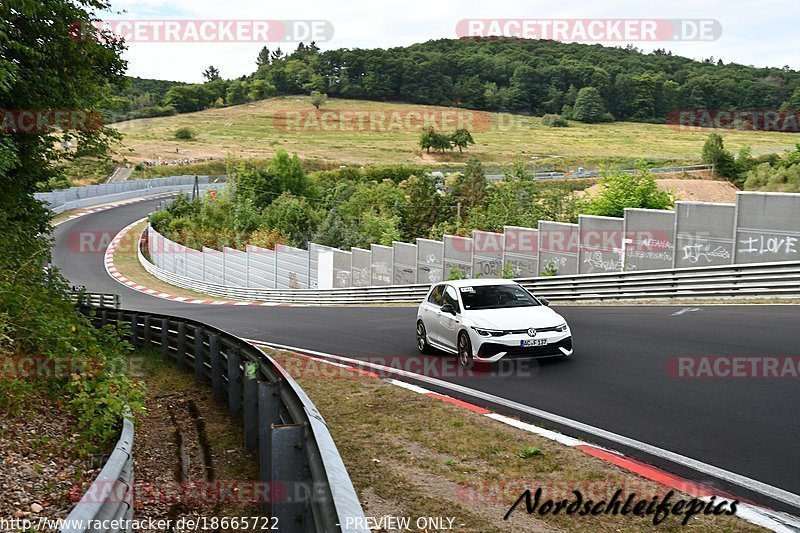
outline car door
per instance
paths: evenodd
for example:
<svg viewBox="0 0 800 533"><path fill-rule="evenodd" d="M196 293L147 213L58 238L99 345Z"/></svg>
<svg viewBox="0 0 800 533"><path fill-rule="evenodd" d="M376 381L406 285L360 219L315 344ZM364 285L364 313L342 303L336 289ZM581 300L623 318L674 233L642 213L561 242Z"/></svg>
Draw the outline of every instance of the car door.
<svg viewBox="0 0 800 533"><path fill-rule="evenodd" d="M451 305L455 311L455 315L441 310L439 312L438 335L440 344L452 350L456 350L458 332L460 328L461 318L461 312L457 293L455 288L451 285L446 285L444 290L443 299L443 303Z"/></svg>
<svg viewBox="0 0 800 533"><path fill-rule="evenodd" d="M443 304L443 300L444 284L439 284L432 289L426 301L421 304L420 310L420 314L426 329L427 335L429 342L439 343L438 332L438 328L440 309Z"/></svg>

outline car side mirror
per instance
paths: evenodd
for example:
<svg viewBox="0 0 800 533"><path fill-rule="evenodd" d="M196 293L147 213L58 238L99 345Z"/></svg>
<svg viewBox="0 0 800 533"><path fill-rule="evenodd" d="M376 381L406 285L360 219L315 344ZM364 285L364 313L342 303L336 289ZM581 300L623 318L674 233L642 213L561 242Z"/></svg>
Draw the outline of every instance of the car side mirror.
<svg viewBox="0 0 800 533"><path fill-rule="evenodd" d="M449 313L453 315L456 315L456 311L452 304L447 303L442 305L441 310L443 312Z"/></svg>
<svg viewBox="0 0 800 533"><path fill-rule="evenodd" d="M544 298L539 298L539 301L545 306L549 306L550 304L549 300L548 300Z"/></svg>

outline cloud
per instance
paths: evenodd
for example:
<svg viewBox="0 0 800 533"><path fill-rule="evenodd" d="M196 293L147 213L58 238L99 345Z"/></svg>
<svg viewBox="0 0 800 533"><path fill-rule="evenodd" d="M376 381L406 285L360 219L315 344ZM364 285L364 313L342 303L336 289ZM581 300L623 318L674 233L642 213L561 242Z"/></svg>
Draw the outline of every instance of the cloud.
<svg viewBox="0 0 800 533"><path fill-rule="evenodd" d="M323 50L343 47L364 48L403 46L432 39L455 37L456 22L468 18L521 18L544 19L575 18L625 18L716 19L722 24L723 32L719 40L708 42L631 42L647 52L660 47L693 59L715 58L747 65L800 68L799 47L789 36L794 34L797 8L794 1L775 0L754 4L738 0L722 1L677 0L657 4L628 0L608 0L599 4L585 0L562 5L526 0L494 0L490 3L465 4L454 0L408 0L368 4L351 0L270 3L247 0L168 0L119 0L111 4L115 10L125 9L127 13L112 18L187 19L260 19L270 20L319 19L331 21L336 29L331 42L317 43ZM125 55L129 62L129 75L193 82L201 81L201 71L211 63L219 67L224 77L232 78L251 73L254 69L256 55L263 44L272 49L280 45L284 51L294 50L295 43L132 43Z"/></svg>

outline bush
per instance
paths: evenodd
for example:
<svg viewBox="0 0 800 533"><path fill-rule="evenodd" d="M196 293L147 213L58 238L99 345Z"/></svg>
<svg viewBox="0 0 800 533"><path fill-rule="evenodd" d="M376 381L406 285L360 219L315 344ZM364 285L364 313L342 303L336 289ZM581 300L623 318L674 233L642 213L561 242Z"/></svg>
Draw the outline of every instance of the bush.
<svg viewBox="0 0 800 533"><path fill-rule="evenodd" d="M188 127L181 127L176 130L174 134L175 138L181 140L193 140L197 138L197 133L192 129Z"/></svg>
<svg viewBox="0 0 800 533"><path fill-rule="evenodd" d="M568 121L560 115L556 114L547 114L542 117L542 125L553 127L568 127L569 125Z"/></svg>
<svg viewBox="0 0 800 533"><path fill-rule="evenodd" d="M624 217L624 208L669 209L674 203L674 199L669 192L659 190L655 180L649 170L642 168L635 174L628 174L617 171L606 171L600 183L602 187L599 193L591 198L587 207L588 214L600 216Z"/></svg>
<svg viewBox="0 0 800 533"><path fill-rule="evenodd" d="M780 192L800 192L800 165L794 165L783 168L775 168L764 162L749 173L744 185L746 190L760 190Z"/></svg>

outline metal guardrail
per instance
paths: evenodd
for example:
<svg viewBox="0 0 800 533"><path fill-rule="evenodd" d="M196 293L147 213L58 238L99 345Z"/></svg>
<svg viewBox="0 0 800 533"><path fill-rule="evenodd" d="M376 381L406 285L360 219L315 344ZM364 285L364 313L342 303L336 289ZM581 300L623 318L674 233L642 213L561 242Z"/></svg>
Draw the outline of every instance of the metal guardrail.
<svg viewBox="0 0 800 533"><path fill-rule="evenodd" d="M118 182L64 189L34 194L35 198L48 204L52 213L61 213L65 211L120 200L138 197L163 192L185 190L191 190L194 185L195 175L184 175L159 178ZM217 187L225 182L228 176L198 176L199 188L203 190Z"/></svg>
<svg viewBox="0 0 800 533"><path fill-rule="evenodd" d="M516 280L539 296L554 300L570 301L630 299L723 297L800 296L800 262L777 262L666 269L524 278ZM260 289L228 286L196 280L161 269L149 261L139 248L139 261L147 271L158 279L179 287L217 297L241 300L319 304L411 303L421 301L431 285L425 284L319 289Z"/></svg>
<svg viewBox="0 0 800 533"><path fill-rule="evenodd" d="M133 459L132 450L134 438L134 425L129 418L129 413L126 408L121 435L112 453L98 476L81 499L67 516L60 530L61 533L83 533L97 531L129 532L133 514ZM99 530L89 526L97 521L105 521L125 526L118 528Z"/></svg>
<svg viewBox="0 0 800 533"><path fill-rule="evenodd" d="M120 298L118 294L100 293L86 293L84 288L73 287L72 297L72 301L81 306L105 307L120 308Z"/></svg>
<svg viewBox="0 0 800 533"><path fill-rule="evenodd" d="M551 171L547 172L532 173L532 179L537 180L552 180L575 179L602 177L602 173L595 171L573 172L568 173L564 172ZM647 169L652 173L656 174L661 173L667 173L686 172L704 170L713 170L714 166L707 164L698 165L669 167ZM490 174L485 177L491 181L502 181L506 175L502 174ZM641 171L637 169L625 169L619 172L626 174L635 174Z"/></svg>
<svg viewBox="0 0 800 533"><path fill-rule="evenodd" d="M263 501L263 512L277 520L279 530L287 532L341 532L347 524L362 524L361 528L347 526L346 531L367 531L364 513L346 469L322 416L303 390L277 362L253 345L231 334L201 322L164 315L106 307L83 306L80 310L89 315L95 326L116 325L121 335L139 349L158 348L165 360L172 360L182 369L193 372L196 382L211 385L215 399L226 403L231 420L242 422L244 430L244 449L258 454L259 478L270 489L265 493L282 495L277 501ZM121 508L101 502L95 506L76 507L73 512L79 517L122 515ZM113 454L95 483L116 477L118 459ZM86 492L96 499L96 486ZM81 533L90 529L71 529L66 531ZM130 448L117 446L130 455ZM125 478L125 483L132 484L132 478ZM128 436L124 430L120 442Z"/></svg>

